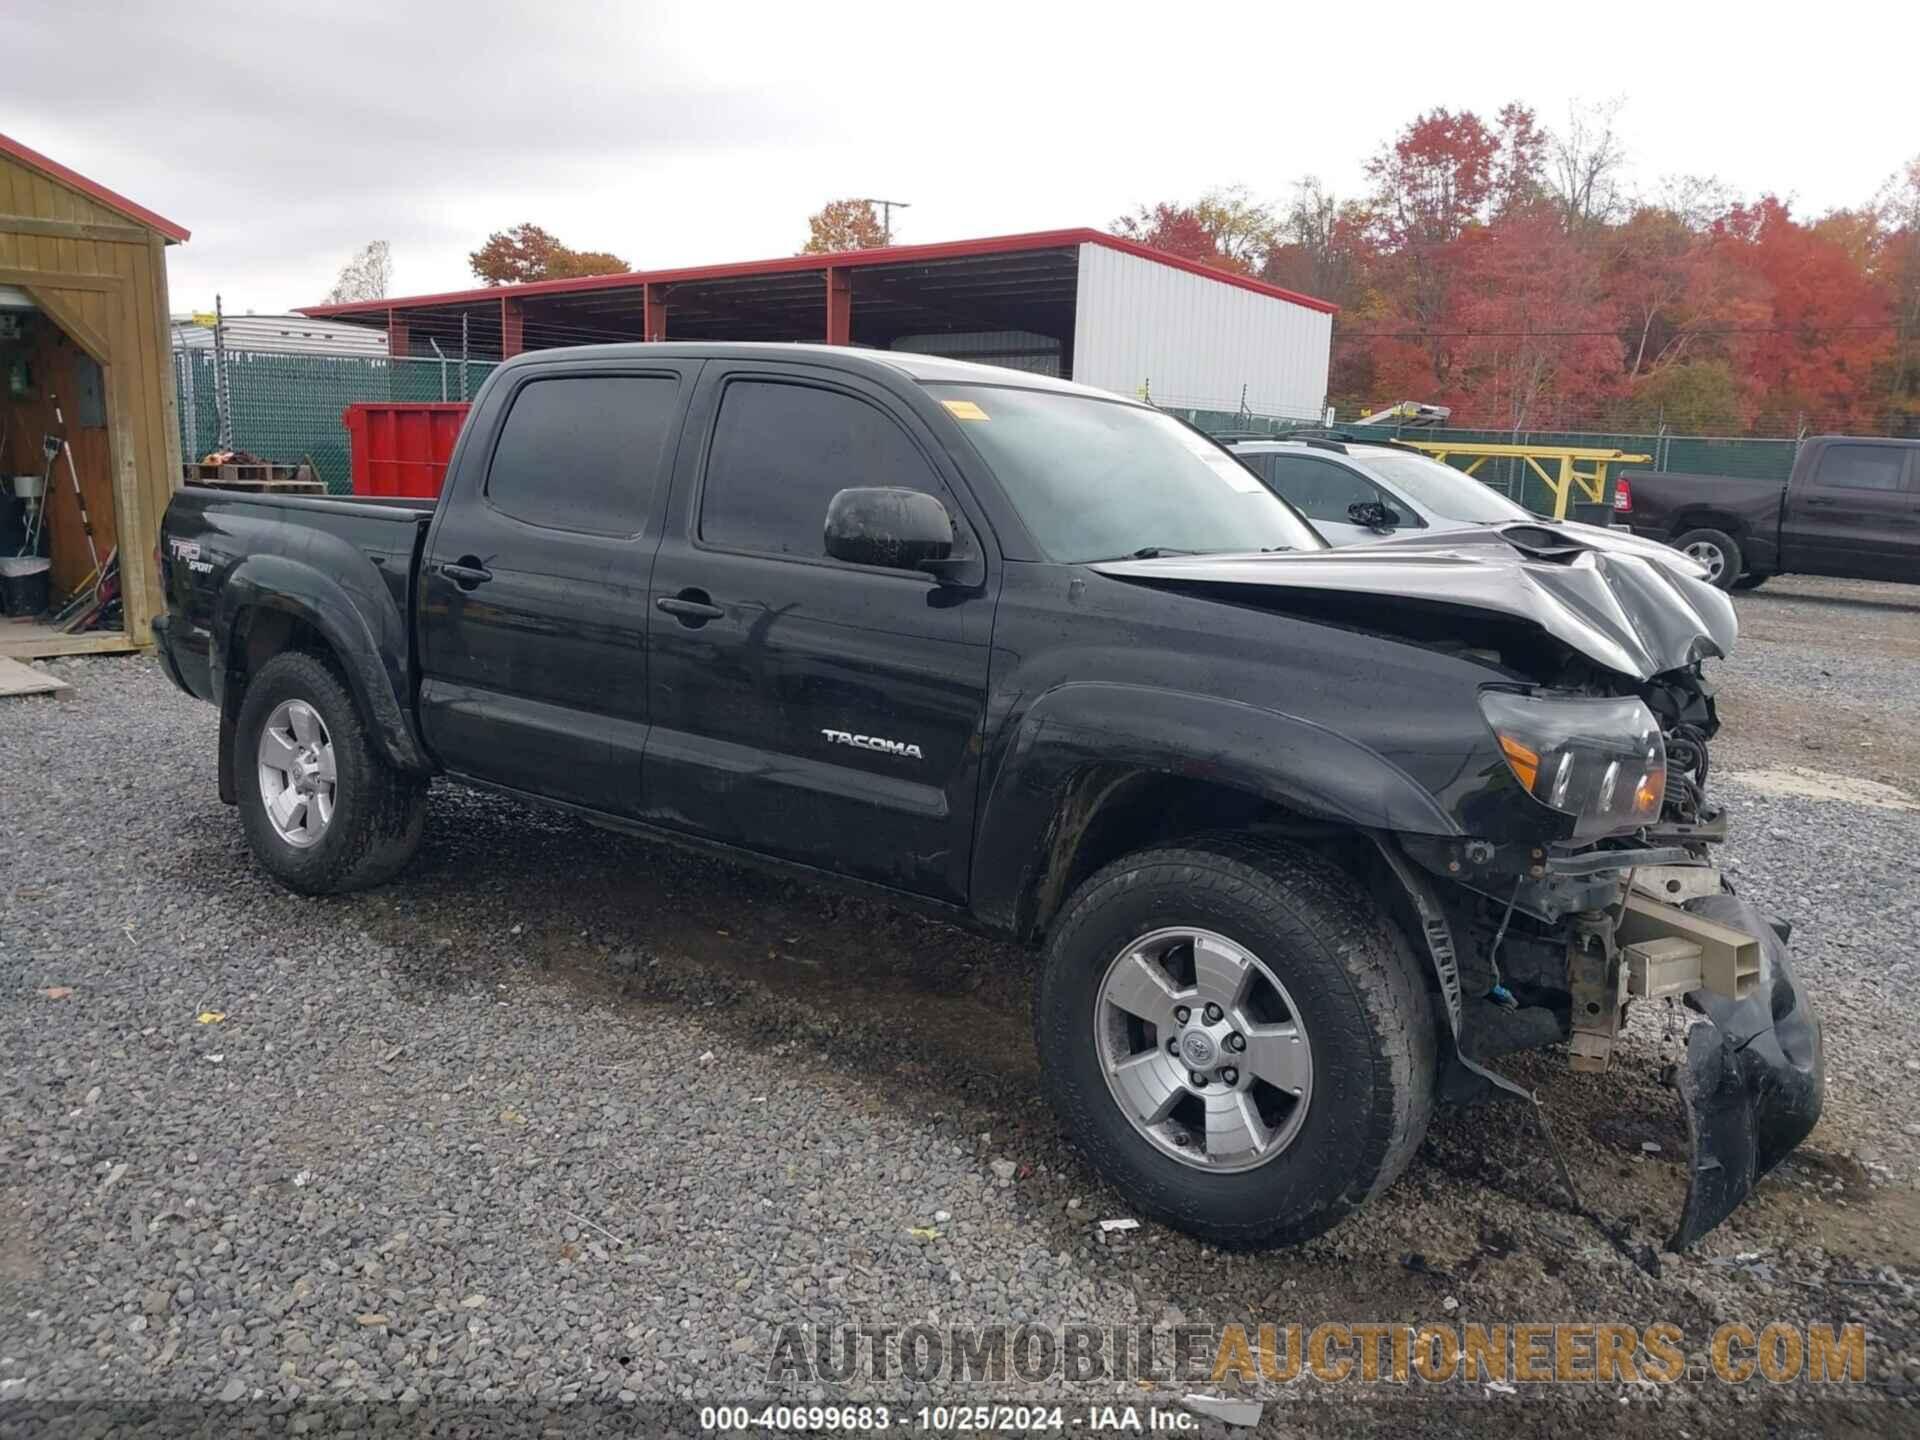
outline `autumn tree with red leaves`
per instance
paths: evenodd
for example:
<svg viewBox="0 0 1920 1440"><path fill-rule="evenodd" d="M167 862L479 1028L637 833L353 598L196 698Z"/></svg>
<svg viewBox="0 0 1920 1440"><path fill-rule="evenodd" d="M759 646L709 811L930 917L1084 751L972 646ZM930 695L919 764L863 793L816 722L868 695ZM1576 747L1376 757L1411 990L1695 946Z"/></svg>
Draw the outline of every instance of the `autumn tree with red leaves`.
<svg viewBox="0 0 1920 1440"><path fill-rule="evenodd" d="M495 232L468 258L473 272L485 285L494 286L624 272L631 268L626 261L610 253L572 250L540 226L527 222L505 231Z"/></svg>
<svg viewBox="0 0 1920 1440"><path fill-rule="evenodd" d="M1436 108L1416 117L1371 158L1365 199L1340 199L1315 179L1298 183L1288 204L1265 207L1239 186L1142 206L1113 222L1112 231L1193 262L1258 277L1338 304L1328 398L1345 413L1410 399L1451 405L1456 423L1481 428L1791 434L1804 427L1920 435L1920 156L1894 177L1870 203L1805 221L1771 195L1747 204L1714 177L1669 177L1650 195L1634 195L1618 120L1621 101L1572 107L1564 123L1547 127L1522 103L1504 105L1489 124L1473 112Z"/></svg>
<svg viewBox="0 0 1920 1440"><path fill-rule="evenodd" d="M1211 189L1190 205L1164 202L1143 206L1112 221L1110 232L1182 258L1239 274L1258 273L1276 242L1276 220L1272 209L1251 199L1244 186Z"/></svg>
<svg viewBox="0 0 1920 1440"><path fill-rule="evenodd" d="M1786 203L1768 195L1752 206L1737 206L1717 229L1736 243L1731 255L1763 288L1771 322L1762 330L1737 337L1731 351L1744 383L1771 405L1823 417L1822 428L1868 429L1876 424L1879 397L1873 394L1873 377L1895 350L1892 298L1849 250L1847 225L1828 220L1812 227L1795 222Z"/></svg>

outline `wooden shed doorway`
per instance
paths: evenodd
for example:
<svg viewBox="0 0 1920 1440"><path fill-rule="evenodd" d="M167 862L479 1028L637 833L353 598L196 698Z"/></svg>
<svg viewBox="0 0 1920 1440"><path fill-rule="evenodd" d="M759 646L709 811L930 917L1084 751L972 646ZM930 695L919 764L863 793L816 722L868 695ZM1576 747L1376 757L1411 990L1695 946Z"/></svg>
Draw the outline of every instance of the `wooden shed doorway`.
<svg viewBox="0 0 1920 1440"><path fill-rule="evenodd" d="M116 434L119 375L112 338L115 295L97 278L0 269L0 288L31 301L31 311L9 305L0 333L0 361L6 380L0 387L0 468L9 486L39 493L12 499L5 556L14 557L25 547L48 560L48 610L40 616L9 615L0 625L0 657L134 650L119 554L122 515L136 510L128 492L132 477L124 434Z"/></svg>
<svg viewBox="0 0 1920 1440"><path fill-rule="evenodd" d="M0 133L0 288L14 313L29 316L27 326L0 337L0 476L40 476L49 532L36 557L49 559L54 606L94 587L93 569L116 572L120 610L100 617L107 628L49 625L45 619L0 618L0 656L52 655L141 647L151 642L153 618L166 607L156 555L161 516L181 477L180 435L170 346L165 250L190 238L186 229L6 135ZM42 442L53 435L60 450L49 475ZM75 490L84 501L94 541L89 547Z"/></svg>

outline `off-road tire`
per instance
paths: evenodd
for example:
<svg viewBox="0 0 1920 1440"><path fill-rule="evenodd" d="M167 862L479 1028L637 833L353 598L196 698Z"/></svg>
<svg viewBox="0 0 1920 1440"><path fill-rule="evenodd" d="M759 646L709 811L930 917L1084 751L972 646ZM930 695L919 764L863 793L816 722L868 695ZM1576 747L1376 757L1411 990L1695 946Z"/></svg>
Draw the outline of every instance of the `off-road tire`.
<svg viewBox="0 0 1920 1440"><path fill-rule="evenodd" d="M322 658L304 652L285 652L269 660L248 682L235 728L233 768L243 828L252 853L261 866L290 889L309 895L335 894L370 887L392 878L411 860L419 847L425 820L427 783L391 767L374 748L364 719L342 679ZM290 844L277 833L263 806L256 755L261 730L276 707L286 700L303 700L318 713L332 741L337 775L333 817L320 841L304 849Z"/></svg>
<svg viewBox="0 0 1920 1440"><path fill-rule="evenodd" d="M1136 1211L1225 1246L1293 1245L1321 1233L1392 1185L1419 1148L1433 1109L1438 1045L1433 1001L1408 947L1397 943L1381 910L1349 875L1298 846L1231 836L1204 836L1126 857L1093 875L1072 897L1050 937L1034 1008L1046 1092L1069 1134ZM1210 929L1249 949L1277 974L1295 1003L1312 1047L1313 1086L1308 1113L1293 1141L1277 1157L1250 1170L1211 1174L1173 1159L1139 1133L1111 1096L1099 1057L1093 1017L1102 974L1121 949L1141 934L1172 925Z"/></svg>
<svg viewBox="0 0 1920 1440"><path fill-rule="evenodd" d="M1764 573L1750 573L1741 576L1730 588L1736 591L1748 591L1756 589L1763 585L1772 577Z"/></svg>
<svg viewBox="0 0 1920 1440"><path fill-rule="evenodd" d="M1743 557L1738 543L1726 533L1712 528L1697 528L1678 536L1672 543L1674 548L1687 552L1691 546L1705 546L1718 550L1722 557L1721 567L1717 574L1709 576L1710 583L1724 590L1731 590L1744 572Z"/></svg>

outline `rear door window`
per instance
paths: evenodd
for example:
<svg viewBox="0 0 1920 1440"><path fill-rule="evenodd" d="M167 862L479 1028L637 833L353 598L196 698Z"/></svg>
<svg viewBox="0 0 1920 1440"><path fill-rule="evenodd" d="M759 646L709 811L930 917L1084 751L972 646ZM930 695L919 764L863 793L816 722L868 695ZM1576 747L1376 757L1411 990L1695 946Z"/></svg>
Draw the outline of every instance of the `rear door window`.
<svg viewBox="0 0 1920 1440"><path fill-rule="evenodd" d="M1342 466L1321 460L1287 455L1274 455L1269 480L1275 490L1310 520L1352 524L1347 508L1354 503L1388 503L1379 489L1359 474Z"/></svg>
<svg viewBox="0 0 1920 1440"><path fill-rule="evenodd" d="M813 385L781 381L735 380L725 387L715 428L700 505L700 540L722 548L823 559L825 517L833 496L843 488L902 487L928 492L944 504L955 523L956 554L966 552L965 529L944 483L900 424L873 404L849 394Z"/></svg>
<svg viewBox="0 0 1920 1440"><path fill-rule="evenodd" d="M488 471L485 496L495 510L531 525L606 535L633 536L644 529L674 429L679 391L678 378L670 375L574 376L535 379L518 390L503 426Z"/></svg>
<svg viewBox="0 0 1920 1440"><path fill-rule="evenodd" d="M1904 488L1905 451L1899 447L1859 444L1841 444L1828 447L1821 456L1816 479L1818 486L1875 491L1898 491Z"/></svg>

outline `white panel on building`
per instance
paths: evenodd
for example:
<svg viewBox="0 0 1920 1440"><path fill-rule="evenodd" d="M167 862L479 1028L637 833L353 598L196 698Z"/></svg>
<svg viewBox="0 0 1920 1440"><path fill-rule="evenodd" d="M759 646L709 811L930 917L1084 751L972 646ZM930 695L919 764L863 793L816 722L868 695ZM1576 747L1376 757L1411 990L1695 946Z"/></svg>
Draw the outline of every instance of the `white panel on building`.
<svg viewBox="0 0 1920 1440"><path fill-rule="evenodd" d="M1072 379L1137 398L1144 390L1162 407L1316 419L1322 414L1327 388L1332 318L1329 313L1092 242L1080 244Z"/></svg>
<svg viewBox="0 0 1920 1440"><path fill-rule="evenodd" d="M385 358L389 350L386 331L347 323L320 320L297 315L230 315L223 318L223 342L229 353L261 352ZM172 345L175 350L210 350L214 344L212 327L189 317L175 317L172 322Z"/></svg>

